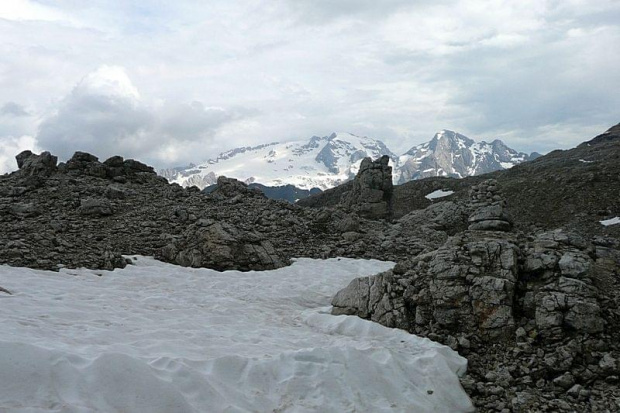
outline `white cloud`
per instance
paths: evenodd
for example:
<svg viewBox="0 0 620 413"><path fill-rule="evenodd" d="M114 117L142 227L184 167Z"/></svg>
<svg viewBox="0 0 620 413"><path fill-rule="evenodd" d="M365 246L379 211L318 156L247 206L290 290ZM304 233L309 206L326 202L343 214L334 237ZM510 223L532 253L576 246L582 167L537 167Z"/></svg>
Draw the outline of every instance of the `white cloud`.
<svg viewBox="0 0 620 413"><path fill-rule="evenodd" d="M46 0L9 2L22 7L0 22L0 102L18 102L32 115L0 123L0 136L38 135L43 146L60 151L64 157L81 148L103 155L111 150L158 164L198 160L234 146L299 138L341 130L382 138L397 151L430 138L436 130L449 127L486 140L496 135L511 137L517 149L546 150L554 146L569 147L600 132L600 125L617 124L620 95L608 92L620 88L620 3L612 0L590 1L584 0L467 1L447 0L329 1L291 0L280 2L253 0L199 2L183 0L173 2ZM571 139L552 139L551 128L571 124ZM91 72L77 87L76 81Z"/></svg>
<svg viewBox="0 0 620 413"><path fill-rule="evenodd" d="M16 155L25 150L30 150L34 152L39 152L40 150L34 137L24 135L26 136L16 137L8 136L0 137L0 174L10 172L17 169L17 164L15 158Z"/></svg>
<svg viewBox="0 0 620 413"><path fill-rule="evenodd" d="M55 113L47 117L41 122L37 138L40 146L66 160L77 150L89 152L103 158L115 155L134 157L157 163L183 162L203 154L199 147L210 140L218 128L227 123L251 115L250 111L239 109L208 108L196 101L189 104L180 103L165 103L151 104L142 98L122 67L104 66L85 76L59 104Z"/></svg>
<svg viewBox="0 0 620 413"><path fill-rule="evenodd" d="M65 20L66 16L51 7L44 6L33 1L25 0L5 0L0 3L0 19L14 20L18 21L27 20L50 21L56 21Z"/></svg>

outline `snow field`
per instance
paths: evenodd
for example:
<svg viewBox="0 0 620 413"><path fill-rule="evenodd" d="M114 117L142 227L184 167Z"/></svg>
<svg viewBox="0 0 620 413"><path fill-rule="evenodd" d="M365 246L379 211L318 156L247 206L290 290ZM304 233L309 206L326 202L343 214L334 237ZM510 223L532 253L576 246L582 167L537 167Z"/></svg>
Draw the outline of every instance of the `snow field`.
<svg viewBox="0 0 620 413"><path fill-rule="evenodd" d="M59 273L0 266L0 285L13 292L12 296L0 294L2 337L0 341L0 412L402 412L457 412L474 410L457 377L465 371L467 361L443 345L351 316L330 316L330 298L353 278L390 269L394 263L347 259L313 260L300 258L290 267L265 272L221 272L168 265L146 257L136 257L135 265L117 271L63 270Z"/></svg>

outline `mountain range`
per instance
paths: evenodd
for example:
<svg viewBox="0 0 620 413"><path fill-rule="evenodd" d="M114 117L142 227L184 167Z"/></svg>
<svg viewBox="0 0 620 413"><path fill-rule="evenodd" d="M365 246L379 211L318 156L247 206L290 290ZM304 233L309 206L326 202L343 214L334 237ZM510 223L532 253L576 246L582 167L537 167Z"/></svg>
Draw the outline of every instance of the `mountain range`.
<svg viewBox="0 0 620 413"><path fill-rule="evenodd" d="M349 181L355 176L364 157L376 158L387 155L393 168L394 184L401 184L409 181L428 177L443 176L462 178L508 168L540 156L538 153L527 154L510 148L497 139L489 143L484 141L477 142L461 134L448 130L441 130L428 142L415 146L400 156L391 151L382 141L349 133L336 133L322 137L314 136L307 141L276 142L250 147L240 147L222 153L218 156L200 164L161 170L157 172L171 183L177 183L183 186L196 186L202 189L216 183L218 176L222 175L238 179L246 183L258 183L270 187L290 185L307 190L314 188L325 190Z"/></svg>

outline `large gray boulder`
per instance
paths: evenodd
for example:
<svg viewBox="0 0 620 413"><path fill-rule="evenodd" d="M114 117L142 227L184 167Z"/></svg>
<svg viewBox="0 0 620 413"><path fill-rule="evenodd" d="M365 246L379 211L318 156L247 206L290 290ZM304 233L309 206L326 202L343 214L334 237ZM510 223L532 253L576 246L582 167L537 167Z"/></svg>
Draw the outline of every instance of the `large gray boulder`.
<svg viewBox="0 0 620 413"><path fill-rule="evenodd" d="M190 267L205 267L223 271L228 270L263 270L280 268L288 264L287 260L281 257L275 249L272 243L263 236L256 232L244 231L229 224L206 219L201 219L194 224L190 225L180 238L164 247L159 254L161 259L180 265Z"/></svg>

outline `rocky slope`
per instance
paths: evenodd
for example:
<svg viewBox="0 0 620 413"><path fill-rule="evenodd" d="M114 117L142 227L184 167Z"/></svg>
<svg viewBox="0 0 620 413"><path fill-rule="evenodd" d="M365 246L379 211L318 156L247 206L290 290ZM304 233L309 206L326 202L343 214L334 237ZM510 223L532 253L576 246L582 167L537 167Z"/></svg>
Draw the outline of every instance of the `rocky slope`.
<svg viewBox="0 0 620 413"><path fill-rule="evenodd" d="M233 149L201 164L158 171L160 175L183 186L196 186L202 189L215 183L219 175L233 177L248 183L259 183L266 186L292 185L300 189L309 190L315 187L323 190L334 187L352 179L358 171L362 158L367 157L374 159L387 155L394 170L393 179L395 184L401 184L411 180L434 176L466 177L508 168L539 156L535 153L530 155L516 152L497 140L490 143L474 141L460 134L443 129L431 141L414 147L401 156L396 155L381 141L346 133L335 133L329 136L320 137L314 136L308 141L274 143Z"/></svg>
<svg viewBox="0 0 620 413"><path fill-rule="evenodd" d="M153 256L182 265L245 270L274 268L286 264L291 257L318 257L343 256L377 258L392 260L405 255L408 248L424 249L423 234L408 234L400 240L400 249L376 241L384 238L385 223L368 220L343 211L305 209L287 202L267 199L261 192L233 179L219 178L216 191L204 195L195 187L183 188L156 175L152 168L137 161L114 157L101 163L94 155L78 152L66 163L57 164L56 157L48 153L36 155L28 151L17 155L19 170L0 178L0 264L55 270L62 266L113 269L127 264L121 255L139 254Z"/></svg>

